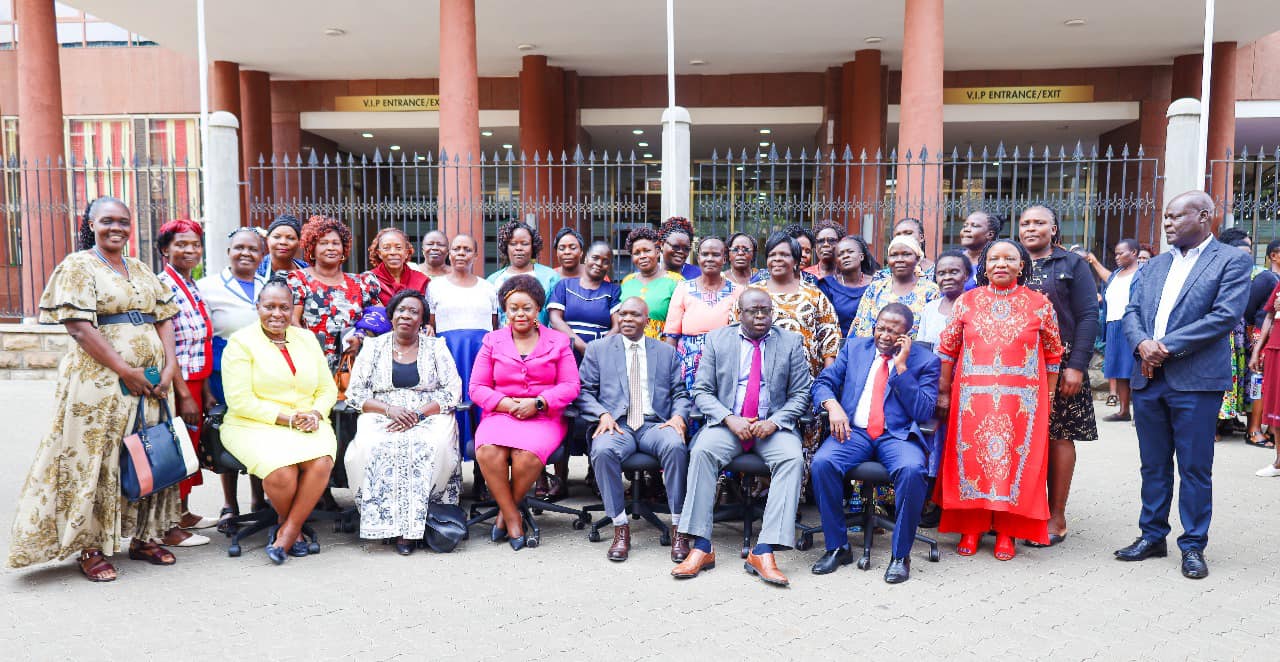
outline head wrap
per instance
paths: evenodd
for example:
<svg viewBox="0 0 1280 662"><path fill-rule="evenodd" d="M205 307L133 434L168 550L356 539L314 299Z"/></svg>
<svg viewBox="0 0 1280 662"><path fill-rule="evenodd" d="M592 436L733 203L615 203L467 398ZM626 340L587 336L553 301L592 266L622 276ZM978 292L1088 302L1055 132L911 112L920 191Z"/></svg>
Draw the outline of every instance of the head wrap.
<svg viewBox="0 0 1280 662"><path fill-rule="evenodd" d="M902 245L908 248L916 254L917 258L923 257L924 253L919 244L913 236L907 235L899 235L892 238L886 250L886 253L896 245Z"/></svg>
<svg viewBox="0 0 1280 662"><path fill-rule="evenodd" d="M293 215L283 214L276 217L269 225L267 229L267 234L282 226L287 226L294 230L295 234L301 237L302 223Z"/></svg>

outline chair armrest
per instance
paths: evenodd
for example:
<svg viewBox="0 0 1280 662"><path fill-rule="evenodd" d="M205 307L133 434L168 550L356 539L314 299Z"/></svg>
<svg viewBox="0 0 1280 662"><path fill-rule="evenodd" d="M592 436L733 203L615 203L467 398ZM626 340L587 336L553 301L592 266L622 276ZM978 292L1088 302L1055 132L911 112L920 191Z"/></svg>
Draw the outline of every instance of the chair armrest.
<svg viewBox="0 0 1280 662"><path fill-rule="evenodd" d="M333 407L330 414L336 414L361 413L353 407L347 400L339 400Z"/></svg>

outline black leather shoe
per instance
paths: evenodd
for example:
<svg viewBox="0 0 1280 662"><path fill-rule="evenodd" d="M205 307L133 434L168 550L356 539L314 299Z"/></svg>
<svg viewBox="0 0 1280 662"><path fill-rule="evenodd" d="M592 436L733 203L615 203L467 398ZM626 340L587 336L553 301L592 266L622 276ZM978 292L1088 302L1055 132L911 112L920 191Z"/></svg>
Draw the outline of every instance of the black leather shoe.
<svg viewBox="0 0 1280 662"><path fill-rule="evenodd" d="M908 580L910 575L910 558L892 558L884 576L885 583L895 584L904 582Z"/></svg>
<svg viewBox="0 0 1280 662"><path fill-rule="evenodd" d="M508 539L508 535L505 528L501 528L495 524L491 529L491 541L495 543L501 542Z"/></svg>
<svg viewBox="0 0 1280 662"><path fill-rule="evenodd" d="M1209 570L1202 551L1193 549L1182 552L1182 574L1189 579L1202 579L1208 576Z"/></svg>
<svg viewBox="0 0 1280 662"><path fill-rule="evenodd" d="M1162 540L1154 542L1139 537L1134 543L1124 548L1115 551L1114 554L1118 561L1141 561L1153 557L1166 557L1168 553L1166 541Z"/></svg>
<svg viewBox="0 0 1280 662"><path fill-rule="evenodd" d="M510 537L508 541L510 546L513 551L519 551L523 549L527 546L527 537L523 535L518 537Z"/></svg>
<svg viewBox="0 0 1280 662"><path fill-rule="evenodd" d="M851 549L848 547L843 547L835 550L828 550L811 568L811 573L819 575L829 574L837 570L840 565L850 565L853 561Z"/></svg>

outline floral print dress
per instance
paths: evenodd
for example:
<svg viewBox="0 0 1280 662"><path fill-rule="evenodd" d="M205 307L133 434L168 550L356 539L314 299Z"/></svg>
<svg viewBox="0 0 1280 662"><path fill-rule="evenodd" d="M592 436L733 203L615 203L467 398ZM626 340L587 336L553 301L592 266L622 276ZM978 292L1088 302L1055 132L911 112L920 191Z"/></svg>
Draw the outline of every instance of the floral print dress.
<svg viewBox="0 0 1280 662"><path fill-rule="evenodd" d="M122 550L122 538L159 539L182 515L177 485L132 503L121 496L118 456L123 438L134 428L138 398L122 394L118 374L89 355L78 343L72 343L59 365L52 428L40 443L18 498L18 510L12 529L7 565L13 568L67 558L87 548L99 548L106 556ZM39 302L41 324L59 324L75 319L97 324L98 317L136 311L154 316L160 322L178 314L172 292L146 266L134 258L124 258L129 279L115 272L88 250L69 254L54 271ZM132 367L165 367L165 350L154 324L108 324L97 328L110 346ZM147 425L159 420L159 402L149 399L146 406ZM174 406L172 393L168 404L172 413Z"/></svg>
<svg viewBox="0 0 1280 662"><path fill-rule="evenodd" d="M295 305L302 306L302 325L315 334L325 354L331 372L336 371L342 352L342 334L359 320L365 308L379 305L378 295L380 287L376 278L371 272L358 276L348 273L343 274L344 283L340 286L330 286L315 278L302 268L290 273L287 282L294 296Z"/></svg>

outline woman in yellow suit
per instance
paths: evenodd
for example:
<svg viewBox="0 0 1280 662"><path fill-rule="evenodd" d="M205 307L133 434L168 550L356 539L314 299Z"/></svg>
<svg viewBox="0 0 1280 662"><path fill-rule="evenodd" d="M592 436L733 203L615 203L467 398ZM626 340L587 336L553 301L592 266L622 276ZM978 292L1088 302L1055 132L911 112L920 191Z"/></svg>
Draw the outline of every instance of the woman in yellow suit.
<svg viewBox="0 0 1280 662"><path fill-rule="evenodd" d="M267 556L279 566L287 556L306 556L308 546L302 537L302 527L327 486L336 451L336 438L327 417L338 396L325 356L313 333L290 325L294 305L291 291L283 280L272 280L261 289L256 306L260 322L233 333L223 354L223 380L228 412L221 428L223 446L261 480L280 523L272 529L266 549Z"/></svg>

